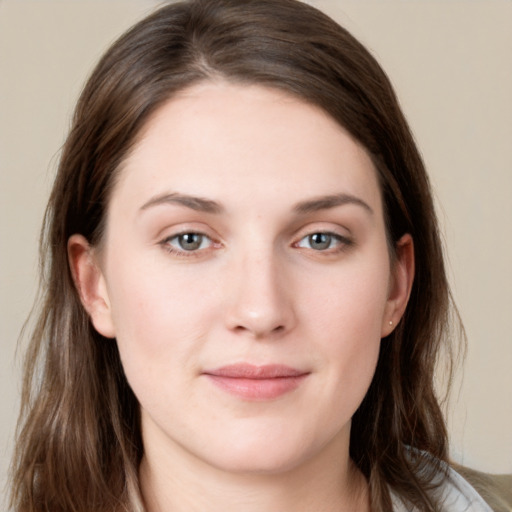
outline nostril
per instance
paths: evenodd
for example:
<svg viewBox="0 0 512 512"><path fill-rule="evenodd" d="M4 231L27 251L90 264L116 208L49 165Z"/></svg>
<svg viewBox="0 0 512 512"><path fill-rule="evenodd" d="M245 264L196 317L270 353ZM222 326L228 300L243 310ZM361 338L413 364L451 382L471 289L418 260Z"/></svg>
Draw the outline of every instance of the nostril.
<svg viewBox="0 0 512 512"><path fill-rule="evenodd" d="M235 332L239 335L249 335L255 338L261 339L267 336L274 338L281 337L292 328L295 322L292 297L276 284L271 275L268 271L267 276L263 280L261 274L253 281L241 280L225 309L225 325L231 332Z"/></svg>
<svg viewBox="0 0 512 512"><path fill-rule="evenodd" d="M273 335L278 334L282 334L287 328L283 325L279 325L274 328L266 329L264 325L257 324L252 326L238 325L234 327L234 331L241 333L248 332L252 333L257 337L265 336L267 334L271 334Z"/></svg>

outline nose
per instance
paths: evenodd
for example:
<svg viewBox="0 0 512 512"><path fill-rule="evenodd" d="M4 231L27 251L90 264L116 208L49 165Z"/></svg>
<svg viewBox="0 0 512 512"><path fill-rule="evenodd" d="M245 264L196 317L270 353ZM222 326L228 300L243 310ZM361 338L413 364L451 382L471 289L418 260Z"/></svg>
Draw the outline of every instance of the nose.
<svg viewBox="0 0 512 512"><path fill-rule="evenodd" d="M229 330L248 335L256 339L271 338L278 337L291 330L296 322L291 281L285 268L271 255L252 255L232 266L230 297L226 313L226 324Z"/></svg>

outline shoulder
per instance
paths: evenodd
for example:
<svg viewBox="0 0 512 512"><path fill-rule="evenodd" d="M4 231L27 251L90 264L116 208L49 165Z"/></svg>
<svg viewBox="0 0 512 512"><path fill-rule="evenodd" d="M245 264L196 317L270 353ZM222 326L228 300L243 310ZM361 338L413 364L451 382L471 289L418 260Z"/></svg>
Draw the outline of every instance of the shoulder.
<svg viewBox="0 0 512 512"><path fill-rule="evenodd" d="M460 466L446 466L444 463L439 473L440 479L434 489L430 491L432 497L439 505L440 512L512 512L512 475L491 475L483 473ZM394 512L411 512L411 507L404 504L400 498L392 493L393 508Z"/></svg>
<svg viewBox="0 0 512 512"><path fill-rule="evenodd" d="M512 512L512 474L508 475L496 475L480 472L466 467L454 465L454 471L468 482L488 504L494 512Z"/></svg>

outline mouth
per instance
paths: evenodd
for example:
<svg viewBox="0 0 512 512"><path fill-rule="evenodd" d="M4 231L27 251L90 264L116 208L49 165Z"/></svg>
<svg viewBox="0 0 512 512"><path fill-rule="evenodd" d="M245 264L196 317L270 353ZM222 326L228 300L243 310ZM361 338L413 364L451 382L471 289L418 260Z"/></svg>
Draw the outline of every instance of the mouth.
<svg viewBox="0 0 512 512"><path fill-rule="evenodd" d="M202 372L212 383L222 390L230 394L249 401L265 401L275 399L295 390L305 380L309 373L298 369L283 365L266 365L260 366L244 363L229 365Z"/></svg>

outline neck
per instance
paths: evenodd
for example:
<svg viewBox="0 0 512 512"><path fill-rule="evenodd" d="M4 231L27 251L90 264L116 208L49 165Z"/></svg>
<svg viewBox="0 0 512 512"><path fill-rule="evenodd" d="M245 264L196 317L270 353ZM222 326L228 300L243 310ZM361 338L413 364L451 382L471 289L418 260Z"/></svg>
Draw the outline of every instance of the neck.
<svg viewBox="0 0 512 512"><path fill-rule="evenodd" d="M364 477L348 457L340 458L338 452L333 455L333 449L325 453L288 470L269 473L232 473L209 465L196 459L190 454L186 457L179 457L179 467L173 460L151 457L151 453L146 453L140 468L140 481L147 512L238 512L242 510L246 512L312 512L370 512L368 485Z"/></svg>

